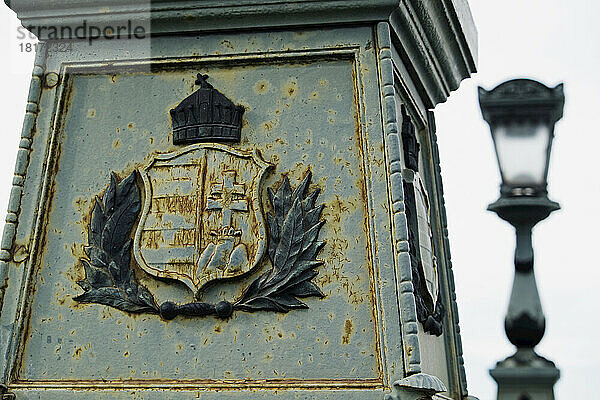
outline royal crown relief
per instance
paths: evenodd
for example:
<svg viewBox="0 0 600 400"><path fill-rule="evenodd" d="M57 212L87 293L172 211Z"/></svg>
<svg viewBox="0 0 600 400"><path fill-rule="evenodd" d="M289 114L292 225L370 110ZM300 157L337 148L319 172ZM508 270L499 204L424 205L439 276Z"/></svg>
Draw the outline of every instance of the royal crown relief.
<svg viewBox="0 0 600 400"><path fill-rule="evenodd" d="M241 138L242 117L245 110L244 106L236 105L224 95L215 89L207 81L208 75L198 74L195 82L200 88L184 100L176 107L170 111L173 125L173 143L177 145L201 142L225 142L238 143Z"/></svg>
<svg viewBox="0 0 600 400"><path fill-rule="evenodd" d="M155 156L147 167L121 180L113 173L108 187L102 196L96 198L88 231L88 244L85 248L86 258L80 260L85 272L85 279L77 282L85 292L74 299L80 302L102 304L133 313L155 313L168 320L180 315L230 317L235 310L284 312L309 306L300 298L324 296L313 280L322 264L316 257L326 243L317 237L325 221L320 218L324 206L317 203L319 188L310 192L311 174L309 170L299 185L292 188L286 175L277 189L267 188L271 212L264 216L261 198L265 176L274 166L264 161L257 150L238 149L219 142L238 143L241 137L243 107L235 104L207 82L208 76L199 74L195 83L201 87L171 110L174 144L188 145L175 152ZM138 281L134 270L138 268L156 278L169 278L182 282L195 294L197 301L185 304L169 301L158 303L154 295ZM210 282L238 277L257 274L238 299L224 299L216 304L201 302L201 288ZM265 252L271 267L262 273L258 270ZM138 181L143 182L144 202L142 206Z"/></svg>

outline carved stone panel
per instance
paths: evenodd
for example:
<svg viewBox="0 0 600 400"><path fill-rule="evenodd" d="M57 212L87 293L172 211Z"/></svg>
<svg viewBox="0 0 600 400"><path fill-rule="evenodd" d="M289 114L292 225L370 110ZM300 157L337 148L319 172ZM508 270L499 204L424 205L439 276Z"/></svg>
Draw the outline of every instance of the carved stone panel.
<svg viewBox="0 0 600 400"><path fill-rule="evenodd" d="M358 67L374 57L366 42L354 45L365 54L352 50L307 51L292 58L284 53L265 54L252 63L240 55L224 60L168 64L149 73L131 71L126 60L107 71L69 65L62 79L63 96L56 107L61 121L52 132L51 167L39 248L33 263L26 324L29 335L23 336L15 371L17 385L65 389L87 385L117 390L135 382L135 386L152 390L165 382L177 388L296 388L361 388L380 397L392 369L401 374L402 355L383 343L380 309L394 310L394 301L384 304L377 281L383 277L393 283L393 276L379 267L381 261L393 266L389 237L375 240L388 217L374 213L370 204L387 205L384 157L380 143L370 141L366 126L379 127L378 91L364 87L366 81L376 82L376 71ZM172 110L198 89L195 80L198 72L234 104L244 107L239 143L224 142L217 137L195 143L174 141ZM395 361L385 368L383 349L389 347ZM383 246L376 258L374 246Z"/></svg>

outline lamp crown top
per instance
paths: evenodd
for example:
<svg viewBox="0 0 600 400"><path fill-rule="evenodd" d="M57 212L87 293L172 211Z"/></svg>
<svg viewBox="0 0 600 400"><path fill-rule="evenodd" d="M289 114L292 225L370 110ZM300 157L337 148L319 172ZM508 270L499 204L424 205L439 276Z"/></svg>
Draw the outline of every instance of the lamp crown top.
<svg viewBox="0 0 600 400"><path fill-rule="evenodd" d="M564 87L563 82L552 88L537 81L529 79L514 79L502 83L489 91L481 87L478 88L479 102L484 119L489 123L493 123L496 119L503 119L525 117L548 119L552 124L562 118L564 103Z"/></svg>

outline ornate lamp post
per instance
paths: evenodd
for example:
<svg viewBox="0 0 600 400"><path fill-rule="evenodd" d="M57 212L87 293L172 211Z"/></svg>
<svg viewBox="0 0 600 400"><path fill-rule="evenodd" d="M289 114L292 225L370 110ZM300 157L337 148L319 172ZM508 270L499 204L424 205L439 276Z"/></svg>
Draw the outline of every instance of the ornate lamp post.
<svg viewBox="0 0 600 400"><path fill-rule="evenodd" d="M483 117L490 126L502 179L500 198L487 208L516 228L515 276L507 314L505 320L505 330L508 338L517 348L516 353L500 362L489 372L498 384L498 400L554 400L553 387L559 376L559 371L552 362L536 354L534 348L542 339L545 329L545 320L535 280L533 267L532 228L554 211L560 209L559 204L547 198L547 178L549 159L555 124L562 116L564 103L563 84L551 89L538 82L527 79L517 79L502 83L490 91L479 87L479 100Z"/></svg>

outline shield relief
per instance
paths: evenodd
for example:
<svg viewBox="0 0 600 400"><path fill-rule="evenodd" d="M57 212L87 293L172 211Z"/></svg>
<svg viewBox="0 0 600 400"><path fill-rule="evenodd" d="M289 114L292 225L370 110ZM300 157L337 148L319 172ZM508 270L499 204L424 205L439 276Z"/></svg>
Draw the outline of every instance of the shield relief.
<svg viewBox="0 0 600 400"><path fill-rule="evenodd" d="M435 305L437 301L439 293L439 282L436 257L433 250L431 220L429 197L419 173L415 173L413 182L414 186L416 209L418 224L419 247L426 286L432 299L432 304Z"/></svg>
<svg viewBox="0 0 600 400"><path fill-rule="evenodd" d="M266 247L266 228L260 202L260 188L264 175L271 165L263 160L257 151L244 151L217 144L198 144L189 146L178 151L156 156L141 173L145 190L145 199L141 217L135 234L134 251L136 260L140 267L153 276L178 280L186 284L195 293L204 285L214 280L238 277L254 269L263 255Z"/></svg>

